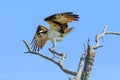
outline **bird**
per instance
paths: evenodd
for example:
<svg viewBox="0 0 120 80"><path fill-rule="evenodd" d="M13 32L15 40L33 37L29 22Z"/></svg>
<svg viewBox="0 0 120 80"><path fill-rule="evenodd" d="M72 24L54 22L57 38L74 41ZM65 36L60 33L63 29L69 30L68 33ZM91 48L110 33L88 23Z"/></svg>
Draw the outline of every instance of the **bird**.
<svg viewBox="0 0 120 80"><path fill-rule="evenodd" d="M43 47L49 39L51 41L53 46L49 49L51 49L54 50L56 46L56 42L58 42L62 41L62 37L63 38L67 35L74 29L73 27L69 28L68 29L68 24L69 22L78 21L79 17L79 15L75 14L72 12L62 12L64 13L60 13L54 14L45 18L44 21L46 21L48 24L49 22L50 28L48 28L42 25L38 25L37 30L36 28L36 32L32 40L31 45L32 43L31 49L34 51L38 51L39 53L39 50L43 48Z"/></svg>

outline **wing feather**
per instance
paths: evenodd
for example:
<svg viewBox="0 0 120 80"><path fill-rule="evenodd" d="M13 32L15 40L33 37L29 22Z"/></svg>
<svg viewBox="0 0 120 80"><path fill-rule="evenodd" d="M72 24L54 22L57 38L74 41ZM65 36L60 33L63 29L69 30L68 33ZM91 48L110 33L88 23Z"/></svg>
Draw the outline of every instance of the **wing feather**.
<svg viewBox="0 0 120 80"><path fill-rule="evenodd" d="M65 31L68 27L68 22L78 21L79 17L79 15L75 14L72 13L74 12L63 12L65 13L60 13L52 15L44 19L44 20L50 24L51 26L52 27L57 30L60 30L62 34L63 33L65 32Z"/></svg>
<svg viewBox="0 0 120 80"><path fill-rule="evenodd" d="M47 31L48 29L46 27L39 25L37 29L34 37L33 38L32 43L31 41L32 47L30 48L34 51L38 51L43 48L43 47L47 41L48 40L47 35L46 37Z"/></svg>

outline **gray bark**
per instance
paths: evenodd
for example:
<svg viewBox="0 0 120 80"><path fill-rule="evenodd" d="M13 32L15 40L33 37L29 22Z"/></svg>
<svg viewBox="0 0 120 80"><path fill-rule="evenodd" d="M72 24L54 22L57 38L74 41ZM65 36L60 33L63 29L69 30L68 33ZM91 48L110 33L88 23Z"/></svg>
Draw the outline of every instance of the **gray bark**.
<svg viewBox="0 0 120 80"><path fill-rule="evenodd" d="M58 61L54 59L49 57L50 56L43 55L43 54L38 52L32 51L27 41L25 40L22 41L25 43L25 44L28 50L28 51L24 53L27 53L34 54L39 56L52 62L58 66L61 70L67 74L74 76L74 78L70 78L69 76L69 80L88 80L90 75L90 73L92 69L95 57L95 50L101 47L102 47L99 42L100 39L104 37L104 36L110 34L108 35L112 34L115 35L119 35L120 37L120 32L107 32L106 29L107 31L107 26L105 26L103 32L101 34L97 34L95 38L96 43L95 45L91 45L90 46L89 41L88 39L87 49L84 53L80 59L77 71L76 72L71 70L69 70L66 68L65 67L63 64L65 59L66 59L66 54L61 53L54 50L49 49L49 50L53 55L54 58L59 58L59 59ZM54 56L56 55L59 57Z"/></svg>

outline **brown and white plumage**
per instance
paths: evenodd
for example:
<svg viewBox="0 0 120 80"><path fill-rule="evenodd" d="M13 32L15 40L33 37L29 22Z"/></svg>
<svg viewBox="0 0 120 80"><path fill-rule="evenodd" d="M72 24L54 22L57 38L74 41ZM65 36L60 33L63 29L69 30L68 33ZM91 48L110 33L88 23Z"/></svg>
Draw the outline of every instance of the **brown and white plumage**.
<svg viewBox="0 0 120 80"><path fill-rule="evenodd" d="M32 41L32 47L33 51L37 51L35 50L39 51L39 49L42 49L48 39L47 34L48 29L46 27L39 25L37 28L36 32Z"/></svg>
<svg viewBox="0 0 120 80"><path fill-rule="evenodd" d="M71 12L64 12L66 13L61 13L52 15L44 19L44 21L48 22L50 24L50 28L48 30L46 27L42 26L39 25L36 31L36 33L33 39L32 43L32 47L33 51L39 50L38 51L40 50L38 49L42 49L42 48L45 44L47 41L48 40L50 40L51 41L53 45L52 49L54 49L56 45L56 42L61 41L63 37L64 37L73 30L73 27L69 28L68 27L68 22L78 21L79 17L78 15L74 14Z"/></svg>
<svg viewBox="0 0 120 80"><path fill-rule="evenodd" d="M79 16L75 14L74 14L71 12L64 12L66 13L61 13L52 15L44 19L44 20L50 24L51 26L52 27L57 30L60 30L61 33L65 33L67 31L68 27L68 22L78 21Z"/></svg>

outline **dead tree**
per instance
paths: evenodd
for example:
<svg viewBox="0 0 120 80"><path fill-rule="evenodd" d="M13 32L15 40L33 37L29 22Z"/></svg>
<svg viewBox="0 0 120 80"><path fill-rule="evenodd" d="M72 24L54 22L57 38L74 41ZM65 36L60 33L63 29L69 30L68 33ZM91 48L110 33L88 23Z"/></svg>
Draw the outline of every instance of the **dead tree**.
<svg viewBox="0 0 120 80"><path fill-rule="evenodd" d="M77 71L76 72L69 70L66 68L65 67L63 64L66 57L66 54L61 53L57 52L54 50L49 49L49 51L54 55L55 59L56 57L55 55L59 56L59 61L52 58L43 54L38 52L32 51L27 41L25 40L22 41L25 43L25 44L28 50L28 51L24 53L27 53L34 54L39 56L52 62L58 66L61 70L67 74L72 75L75 77L73 78L69 78L69 80L88 80L90 73L92 69L95 57L95 50L103 46L99 44L99 42L101 38L102 38L106 35L108 34L111 35L111 34L120 36L120 32L110 32L106 31L107 27L108 26L104 26L104 29L102 33L101 34L97 34L95 38L96 44L94 45L90 45L89 41L90 42L88 38L87 46L87 50L85 50L85 51L81 58L80 59L80 60Z"/></svg>

